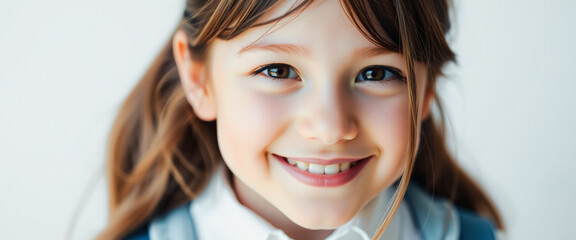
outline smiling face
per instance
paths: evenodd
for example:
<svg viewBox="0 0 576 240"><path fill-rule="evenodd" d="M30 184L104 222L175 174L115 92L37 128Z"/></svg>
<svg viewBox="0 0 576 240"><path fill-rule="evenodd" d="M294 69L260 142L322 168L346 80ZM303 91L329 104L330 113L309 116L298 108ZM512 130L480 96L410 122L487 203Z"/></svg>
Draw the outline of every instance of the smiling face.
<svg viewBox="0 0 576 240"><path fill-rule="evenodd" d="M241 202L277 226L286 218L300 226L311 229L333 229L349 221L366 204L400 177L403 171L409 138L409 112L408 91L405 77L407 72L401 55L376 46L364 37L349 20L338 1L315 1L294 18L288 17L270 29L270 25L253 28L230 40L216 40L211 46L211 53L207 67L208 97L217 122L218 141L223 159L234 175L235 192ZM422 66L416 64L415 70L420 100L424 99L425 74ZM290 3L282 2L271 10L269 18L284 13Z"/></svg>

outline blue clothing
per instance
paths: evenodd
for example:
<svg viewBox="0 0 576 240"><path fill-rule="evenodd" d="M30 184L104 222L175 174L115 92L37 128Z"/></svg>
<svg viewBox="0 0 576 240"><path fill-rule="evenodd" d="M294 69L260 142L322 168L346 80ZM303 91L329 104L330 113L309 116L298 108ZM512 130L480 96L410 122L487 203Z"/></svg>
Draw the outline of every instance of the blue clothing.
<svg viewBox="0 0 576 240"><path fill-rule="evenodd" d="M420 231L421 239L430 240L443 239L444 236L456 234L460 240L485 240L496 239L495 232L495 227L491 221L472 212L458 207L454 208L447 207L447 202L442 199L435 199L415 184L411 184L404 199L408 204L415 225ZM146 223L125 237L126 240L150 240L149 231L151 227L156 228L155 231L160 232L168 239L198 239L195 232L194 221L190 213L190 204L185 204L153 219L154 224ZM446 227L446 223L453 224L458 224L457 228L451 227ZM456 210L456 214L450 214L451 210ZM453 232L455 228L457 232Z"/></svg>

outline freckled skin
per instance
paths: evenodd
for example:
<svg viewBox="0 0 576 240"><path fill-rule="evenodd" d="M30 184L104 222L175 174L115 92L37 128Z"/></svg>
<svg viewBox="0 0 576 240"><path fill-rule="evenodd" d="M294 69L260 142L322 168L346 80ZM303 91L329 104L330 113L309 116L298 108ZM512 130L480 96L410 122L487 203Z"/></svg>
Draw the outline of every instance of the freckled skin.
<svg viewBox="0 0 576 240"><path fill-rule="evenodd" d="M361 54L358 50L376 46L362 36L347 18L338 1L315 1L290 23L283 19L271 33L260 38L269 29L270 25L253 28L231 40L216 40L212 46L208 73L216 114L219 145L224 161L233 173L236 194L243 204L292 236L299 234L319 234L324 237L333 229L349 221L367 203L401 176L408 142L409 126L409 110L406 84L399 78L386 81L357 81L357 76L368 66L388 66L405 73L402 57L395 53L372 55ZM360 174L347 184L336 187L324 188L306 185L292 177L271 154L293 157L335 158L342 157L372 157ZM264 73L253 74L257 68L274 63L281 63L293 68L298 78L277 80ZM297 46L298 50L292 52L264 49L240 51L255 42L262 45L285 44ZM422 66L416 64L417 85L424 86L426 77ZM277 6L269 15L278 14L286 6ZM420 91L419 99L424 99L424 91ZM325 231L305 231L305 229Z"/></svg>

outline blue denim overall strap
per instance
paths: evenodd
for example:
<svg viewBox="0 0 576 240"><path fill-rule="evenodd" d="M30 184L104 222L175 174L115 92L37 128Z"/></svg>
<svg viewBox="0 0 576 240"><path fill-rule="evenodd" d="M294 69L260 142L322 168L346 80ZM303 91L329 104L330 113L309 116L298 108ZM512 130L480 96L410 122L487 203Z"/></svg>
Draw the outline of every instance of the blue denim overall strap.
<svg viewBox="0 0 576 240"><path fill-rule="evenodd" d="M150 240L148 233L150 225L150 222L146 222L146 223L142 225L130 233L128 234L123 238L121 239L126 240Z"/></svg>
<svg viewBox="0 0 576 240"><path fill-rule="evenodd" d="M427 193L416 184L410 184L404 199L408 205L416 228L420 230L420 235L423 240L452 239L481 240L486 240L495 239L495 230L490 221L471 212L463 209L451 207L447 200L440 198L435 199Z"/></svg>
<svg viewBox="0 0 576 240"><path fill-rule="evenodd" d="M460 221L461 230L461 234L460 239L473 240L491 240L496 239L495 227L492 221L486 218L478 216L478 215L470 211L461 208L457 208Z"/></svg>

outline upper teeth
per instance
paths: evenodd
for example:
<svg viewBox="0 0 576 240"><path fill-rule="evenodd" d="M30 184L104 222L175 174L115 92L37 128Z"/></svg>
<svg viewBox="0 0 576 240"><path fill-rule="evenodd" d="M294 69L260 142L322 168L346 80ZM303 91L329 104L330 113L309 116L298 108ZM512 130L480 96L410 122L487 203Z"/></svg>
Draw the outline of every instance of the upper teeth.
<svg viewBox="0 0 576 240"><path fill-rule="evenodd" d="M318 174L334 174L348 170L351 166L355 165L358 162L346 162L338 164L325 165L313 163L310 163L298 161L292 159L286 158L287 162L290 164L295 166L304 171L307 171L311 173Z"/></svg>

